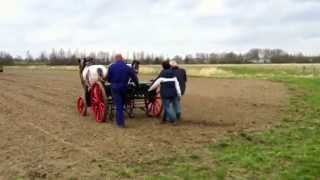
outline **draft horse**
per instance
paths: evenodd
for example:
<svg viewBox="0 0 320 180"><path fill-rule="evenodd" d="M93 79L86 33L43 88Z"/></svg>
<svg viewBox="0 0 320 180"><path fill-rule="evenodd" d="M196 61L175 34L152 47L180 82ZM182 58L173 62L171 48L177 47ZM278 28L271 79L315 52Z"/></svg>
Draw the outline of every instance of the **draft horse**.
<svg viewBox="0 0 320 180"><path fill-rule="evenodd" d="M103 85L107 78L107 68L103 65L96 65L94 61L94 59L89 57L90 58L83 58L78 60L79 64L79 73L81 82L84 92L84 97L85 97L84 101L80 98L77 103L78 103L78 108L83 109L81 110L77 109L81 113L84 117L87 113L87 108L85 107L91 107L91 100L90 91L93 85L98 81L102 83ZM138 74L139 70L139 61L133 61L132 64L127 65L134 69L135 73ZM130 79L129 83L132 83Z"/></svg>
<svg viewBox="0 0 320 180"><path fill-rule="evenodd" d="M91 107L90 93L89 95L89 93L92 86L95 82L99 81L103 82L106 81L107 77L107 69L105 66L101 65L96 65L93 58L83 58L78 60L79 64L79 72L82 88L83 86L85 100L84 105L83 105L85 109L82 112L84 113L81 115L86 115L87 111L86 107Z"/></svg>

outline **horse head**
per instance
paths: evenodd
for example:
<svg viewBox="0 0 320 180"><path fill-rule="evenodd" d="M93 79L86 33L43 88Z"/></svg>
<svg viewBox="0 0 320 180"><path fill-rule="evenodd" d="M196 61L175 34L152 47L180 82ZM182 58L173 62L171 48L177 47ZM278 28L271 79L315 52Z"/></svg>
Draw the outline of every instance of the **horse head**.
<svg viewBox="0 0 320 180"><path fill-rule="evenodd" d="M84 58L78 59L80 73L82 73L82 72L84 69L86 67L94 64L94 59L90 57L88 58Z"/></svg>
<svg viewBox="0 0 320 180"><path fill-rule="evenodd" d="M139 68L140 62L136 60L133 60L131 66L132 68L135 72L137 75L139 72Z"/></svg>

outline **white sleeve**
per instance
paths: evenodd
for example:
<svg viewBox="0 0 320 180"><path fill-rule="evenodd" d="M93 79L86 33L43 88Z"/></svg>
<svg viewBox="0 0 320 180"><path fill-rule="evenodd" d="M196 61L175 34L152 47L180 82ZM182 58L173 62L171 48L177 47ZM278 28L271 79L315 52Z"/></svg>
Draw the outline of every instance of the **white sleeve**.
<svg viewBox="0 0 320 180"><path fill-rule="evenodd" d="M179 81L178 82L177 78L175 78L175 85L177 92L178 96L181 97L181 91Z"/></svg>
<svg viewBox="0 0 320 180"><path fill-rule="evenodd" d="M152 85L148 90L149 91L151 91L155 89L159 86L162 81L162 78L158 78Z"/></svg>

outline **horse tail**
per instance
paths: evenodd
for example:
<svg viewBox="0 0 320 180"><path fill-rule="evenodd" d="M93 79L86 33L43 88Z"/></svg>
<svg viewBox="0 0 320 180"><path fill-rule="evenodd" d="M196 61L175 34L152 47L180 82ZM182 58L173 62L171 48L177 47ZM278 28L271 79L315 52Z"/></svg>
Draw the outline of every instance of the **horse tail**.
<svg viewBox="0 0 320 180"><path fill-rule="evenodd" d="M98 68L97 71L99 78L99 79L104 80L103 74L103 70L100 68Z"/></svg>

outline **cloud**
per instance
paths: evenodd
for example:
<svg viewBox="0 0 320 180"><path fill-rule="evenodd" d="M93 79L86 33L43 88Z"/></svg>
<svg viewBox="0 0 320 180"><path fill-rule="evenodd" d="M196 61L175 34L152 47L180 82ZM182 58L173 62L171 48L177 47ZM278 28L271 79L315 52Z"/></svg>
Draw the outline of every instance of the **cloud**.
<svg viewBox="0 0 320 180"><path fill-rule="evenodd" d="M223 1L221 0L201 0L199 4L198 5L195 10L197 15L202 16L211 16L216 15L222 13L223 13Z"/></svg>
<svg viewBox="0 0 320 180"><path fill-rule="evenodd" d="M233 50L241 52L246 51L250 48L255 47L282 48L290 52L303 51L310 54L320 54L319 50L315 48L320 46L320 26L318 22L320 15L318 10L320 6L320 1L312 0L244 0L240 1L236 0L140 0L136 1L122 0L115 1L111 0L54 0L50 1L36 0L14 0L8 1L0 0L2 5L0 9L0 49L9 51L15 54L24 55L26 50L30 50L35 54L41 51L53 48L84 49L95 51L101 50L112 51L133 51L142 50L171 56L178 54L194 53L198 51L204 52L219 51L229 51Z"/></svg>

